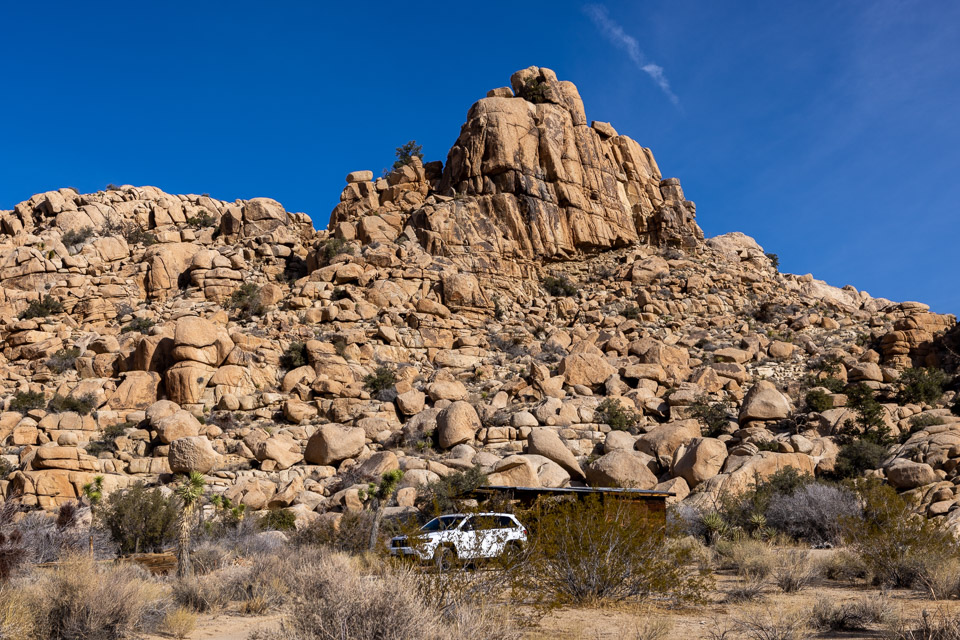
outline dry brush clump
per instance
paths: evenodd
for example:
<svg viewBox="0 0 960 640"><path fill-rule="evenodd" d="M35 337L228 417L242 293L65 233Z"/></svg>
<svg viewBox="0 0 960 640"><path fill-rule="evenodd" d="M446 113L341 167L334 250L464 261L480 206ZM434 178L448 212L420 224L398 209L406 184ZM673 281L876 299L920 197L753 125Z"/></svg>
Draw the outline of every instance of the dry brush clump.
<svg viewBox="0 0 960 640"><path fill-rule="evenodd" d="M886 624L894 622L894 618L888 598L883 593L875 595L864 596L852 601L836 602L834 599L822 596L818 598L810 614L810 621L812 626L819 631L859 631L866 630L870 624Z"/></svg>

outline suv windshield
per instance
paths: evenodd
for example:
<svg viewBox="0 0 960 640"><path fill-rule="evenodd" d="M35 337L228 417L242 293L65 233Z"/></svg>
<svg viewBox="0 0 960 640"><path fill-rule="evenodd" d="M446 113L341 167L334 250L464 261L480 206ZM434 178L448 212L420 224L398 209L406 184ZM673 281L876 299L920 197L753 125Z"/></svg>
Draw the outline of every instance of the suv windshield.
<svg viewBox="0 0 960 640"><path fill-rule="evenodd" d="M454 529L458 526L465 516L442 516L433 519L421 527L421 531L430 532L444 531Z"/></svg>

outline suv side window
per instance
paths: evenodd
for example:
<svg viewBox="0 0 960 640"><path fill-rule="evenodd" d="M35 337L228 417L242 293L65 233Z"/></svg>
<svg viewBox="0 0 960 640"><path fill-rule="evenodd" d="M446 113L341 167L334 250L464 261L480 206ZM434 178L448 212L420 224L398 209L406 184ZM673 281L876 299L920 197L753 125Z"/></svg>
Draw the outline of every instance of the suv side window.
<svg viewBox="0 0 960 640"><path fill-rule="evenodd" d="M463 531L474 531L479 528L477 518L469 518L463 525L460 530Z"/></svg>
<svg viewBox="0 0 960 640"><path fill-rule="evenodd" d="M511 518L504 516L496 516L496 528L501 529L515 528L516 524Z"/></svg>
<svg viewBox="0 0 960 640"><path fill-rule="evenodd" d="M488 530L497 528L496 518L490 516L475 516L472 520L475 524L475 530Z"/></svg>

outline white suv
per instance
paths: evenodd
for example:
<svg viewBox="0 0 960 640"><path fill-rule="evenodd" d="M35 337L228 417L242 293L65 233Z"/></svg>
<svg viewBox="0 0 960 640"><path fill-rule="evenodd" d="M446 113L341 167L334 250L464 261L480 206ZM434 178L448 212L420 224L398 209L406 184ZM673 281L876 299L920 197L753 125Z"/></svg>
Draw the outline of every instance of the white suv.
<svg viewBox="0 0 960 640"><path fill-rule="evenodd" d="M422 560L433 560L439 569L446 570L459 560L468 560L497 557L506 553L517 552L527 540L527 530L512 514L498 513L479 513L475 514L455 514L439 516L422 526L414 536L399 536L391 539L390 550L392 555L415 556Z"/></svg>

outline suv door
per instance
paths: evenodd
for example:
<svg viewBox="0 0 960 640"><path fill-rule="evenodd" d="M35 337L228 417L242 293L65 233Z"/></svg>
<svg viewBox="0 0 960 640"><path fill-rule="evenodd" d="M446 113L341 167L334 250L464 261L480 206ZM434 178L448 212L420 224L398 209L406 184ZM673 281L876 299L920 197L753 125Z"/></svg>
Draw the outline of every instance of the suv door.
<svg viewBox="0 0 960 640"><path fill-rule="evenodd" d="M482 557L483 541L482 532L480 529L481 524L475 516L467 519L463 522L456 534L456 539L455 543L458 555L462 559L468 559Z"/></svg>

